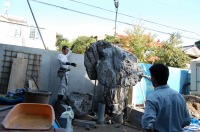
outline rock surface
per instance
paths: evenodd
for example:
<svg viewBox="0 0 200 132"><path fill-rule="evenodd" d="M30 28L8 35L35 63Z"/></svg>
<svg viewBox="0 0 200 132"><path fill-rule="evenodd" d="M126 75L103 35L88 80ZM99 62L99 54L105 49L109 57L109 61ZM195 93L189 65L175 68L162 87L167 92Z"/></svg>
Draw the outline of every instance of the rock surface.
<svg viewBox="0 0 200 132"><path fill-rule="evenodd" d="M189 111L190 116L193 118L195 118L200 119L200 95L183 95L186 101L186 104Z"/></svg>
<svg viewBox="0 0 200 132"><path fill-rule="evenodd" d="M67 97L67 102L72 108L75 115L76 116L82 116L87 115L89 111L92 107L92 104L93 96L94 95L81 93L74 92L70 93Z"/></svg>
<svg viewBox="0 0 200 132"><path fill-rule="evenodd" d="M86 68L88 75L91 80L97 80L101 83L100 84L110 89L114 89L118 86L123 87L132 86L136 85L137 82L141 80L143 74L142 69L138 66L137 62L137 58L132 54L118 47L112 45L112 44L105 41L96 41L98 42L92 44L88 50L86 51L84 60L84 64Z"/></svg>

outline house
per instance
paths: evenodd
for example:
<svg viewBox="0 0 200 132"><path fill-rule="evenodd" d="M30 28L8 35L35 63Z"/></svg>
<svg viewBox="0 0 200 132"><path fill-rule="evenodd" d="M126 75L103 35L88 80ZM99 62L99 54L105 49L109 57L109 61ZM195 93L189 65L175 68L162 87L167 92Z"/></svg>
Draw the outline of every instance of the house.
<svg viewBox="0 0 200 132"><path fill-rule="evenodd" d="M191 45L187 46L183 46L182 51L183 49L183 52L191 58L194 59L196 59L200 57L200 52L199 48L194 45Z"/></svg>
<svg viewBox="0 0 200 132"><path fill-rule="evenodd" d="M37 48L44 49L44 47L38 31L36 27L28 24L27 21L20 18L7 15L8 14L2 15L0 13L0 43L4 44L8 44L21 46ZM54 31L49 30L45 28L39 27L40 30L46 46L49 50L56 50L56 45L55 47L56 39L56 32Z"/></svg>

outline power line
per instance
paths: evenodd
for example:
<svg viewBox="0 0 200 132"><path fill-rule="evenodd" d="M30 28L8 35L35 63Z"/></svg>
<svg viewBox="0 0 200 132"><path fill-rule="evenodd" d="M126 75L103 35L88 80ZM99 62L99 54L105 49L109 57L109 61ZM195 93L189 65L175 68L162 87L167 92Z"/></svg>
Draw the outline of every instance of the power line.
<svg viewBox="0 0 200 132"><path fill-rule="evenodd" d="M145 19L142 19L143 21L157 25L158 25L169 28L179 30L185 32L192 33L197 35L200 36L200 35L195 32L187 30L174 27L163 24L162 24L155 22ZM68 0L70 1L84 5L88 6L102 10L107 11L112 13L116 13L114 11L110 10L100 7L89 4L74 0ZM136 19L141 20L141 18L130 16L132 15L128 15L123 13L117 13L120 15Z"/></svg>
<svg viewBox="0 0 200 132"><path fill-rule="evenodd" d="M100 16L99 16L92 14L87 13L75 10L64 7L59 6L52 4L48 4L50 3L43 2L36 0L30 0L41 4L42 4L58 8L74 12L85 15L98 18L101 19L109 21L115 21L115 20L108 18ZM171 35L171 33L161 31L149 28L144 27L140 27L142 28L153 31L160 33L165 34ZM136 25L121 21L116 21L119 23L131 26L136 26ZM181 36L181 37L194 40L200 40L196 38L193 38L185 36Z"/></svg>
<svg viewBox="0 0 200 132"><path fill-rule="evenodd" d="M28 5L30 10L35 23L38 31L43 44L44 48L47 49L42 36L38 25L35 17L30 4L29 1L30 0L27 0Z"/></svg>
<svg viewBox="0 0 200 132"><path fill-rule="evenodd" d="M181 7L170 4L158 1L159 0L152 0L155 2L159 3L159 4L171 7L178 9L183 11L188 12L194 13L199 15L199 12L194 12L196 11L185 9L187 8L181 8Z"/></svg>

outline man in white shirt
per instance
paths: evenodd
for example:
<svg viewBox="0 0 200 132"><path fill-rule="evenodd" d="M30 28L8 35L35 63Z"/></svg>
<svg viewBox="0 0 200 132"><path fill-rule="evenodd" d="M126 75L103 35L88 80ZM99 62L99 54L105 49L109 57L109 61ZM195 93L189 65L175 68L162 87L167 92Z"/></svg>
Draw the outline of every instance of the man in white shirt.
<svg viewBox="0 0 200 132"><path fill-rule="evenodd" d="M70 66L68 65L76 67L76 63L72 63L68 62L68 57L72 52L73 51L69 50L67 46L63 46L62 49L62 54L59 54L58 57L59 62L60 66L59 72L62 74L59 74L59 76L61 80L61 85L58 91L58 101L62 101L63 100L63 96L67 93L68 89L68 77L69 71L70 71L68 67Z"/></svg>

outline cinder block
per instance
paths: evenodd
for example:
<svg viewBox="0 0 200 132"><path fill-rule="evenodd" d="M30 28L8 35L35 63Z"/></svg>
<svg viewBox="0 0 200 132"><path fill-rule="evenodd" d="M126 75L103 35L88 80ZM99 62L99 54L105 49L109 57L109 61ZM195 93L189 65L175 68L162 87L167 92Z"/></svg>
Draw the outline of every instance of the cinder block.
<svg viewBox="0 0 200 132"><path fill-rule="evenodd" d="M92 121L82 120L78 119L74 119L73 121L73 125L81 127L85 127L87 125L91 128L95 128L96 124L96 122Z"/></svg>
<svg viewBox="0 0 200 132"><path fill-rule="evenodd" d="M128 107L128 122L129 120L130 124L134 125L138 125L141 126L141 121L144 111L144 109L138 108L134 108Z"/></svg>

